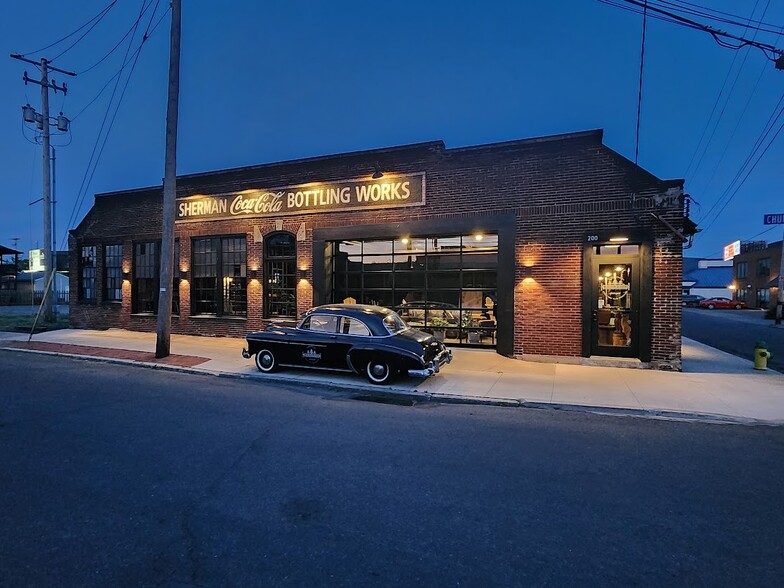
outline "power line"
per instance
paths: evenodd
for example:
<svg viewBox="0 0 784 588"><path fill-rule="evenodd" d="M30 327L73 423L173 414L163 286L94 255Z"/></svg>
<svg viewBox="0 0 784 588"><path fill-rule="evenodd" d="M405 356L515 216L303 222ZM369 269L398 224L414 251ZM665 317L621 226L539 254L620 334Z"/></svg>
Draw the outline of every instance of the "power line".
<svg viewBox="0 0 784 588"><path fill-rule="evenodd" d="M88 72L95 68L99 65L114 53L131 33L135 30L143 16L152 4L150 2L146 7L129 29L117 43L102 57L92 65L83 70L77 72L79 76Z"/></svg>
<svg viewBox="0 0 784 588"><path fill-rule="evenodd" d="M776 132L751 166L746 173L742 180L738 184L708 225L702 232L704 234L713 225L737 194L740 189L774 142L784 127L784 123L782 123ZM784 114L784 109L782 109L776 119L777 122L783 112ZM766 133L766 137L772 128Z"/></svg>
<svg viewBox="0 0 784 588"><path fill-rule="evenodd" d="M643 83L644 63L647 23L647 0L646 1L643 16L641 43L638 96L635 147L635 164L639 163L638 162L640 127Z"/></svg>
<svg viewBox="0 0 784 588"><path fill-rule="evenodd" d="M67 226L72 226L79 214L85 197L106 144L129 83L134 71L140 55L140 50L171 9L167 8L154 25L152 25L160 0L157 0L146 29L142 37L141 43L135 52L135 56L121 93L114 110L111 120L102 141L101 137L107 121L121 77L118 76L100 128L86 169ZM126 64L132 59L128 57L135 33L134 32L122 62ZM140 11L140 15L144 13L147 2L145 0ZM98 150L98 143L102 144ZM122 70L118 74L122 74Z"/></svg>
<svg viewBox="0 0 784 588"><path fill-rule="evenodd" d="M728 184L727 188L706 213L702 216L701 220L707 219L711 212L719 205L729 192L732 186L740 177L753 158L760 148L764 141L770 133L773 127L784 110L781 106L784 101L784 95L783 93L766 122L760 135L755 142L751 150L740 167Z"/></svg>
<svg viewBox="0 0 784 588"><path fill-rule="evenodd" d="M111 9L116 4L118 0L113 0L110 4L100 11L100 12L78 28L72 32L58 40L42 48L36 50L21 54L23 56L27 56L33 54L42 52L50 48L55 46L80 32L81 30L90 25L94 21L102 19ZM62 52L61 54L56 57L62 56Z"/></svg>
<svg viewBox="0 0 784 588"><path fill-rule="evenodd" d="M725 100L702 152L696 162L693 172L696 177L697 173L713 139L729 103L738 80L746 62L749 54L747 50L733 80ZM721 99L725 86L733 69L739 53L735 52L732 62L725 78L724 83L715 103L697 146L695 154L699 152L701 143L706 131L710 127L713 114ZM751 16L753 16L760 1L756 0ZM765 14L770 4L770 0L768 1L762 14ZM688 178L691 167L691 161L685 174ZM694 154L690 160L694 162ZM755 31L754 39L757 33Z"/></svg>
<svg viewBox="0 0 784 588"><path fill-rule="evenodd" d="M739 49L745 46L752 46L763 52L768 59L774 62L781 58L784 53L772 45L747 39L741 36L726 32L698 22L648 3L649 16L675 24L689 28L697 29L710 34L719 45L728 48ZM646 4L637 0L597 0L602 3L632 11L641 15ZM736 44L724 39L729 39L738 43Z"/></svg>
<svg viewBox="0 0 784 588"><path fill-rule="evenodd" d="M766 66L763 64L754 86L743 107L741 114L738 118L734 128L725 144L720 157L717 161L709 178L705 185L704 192L707 193L717 173L740 126L740 124L748 111L749 106L753 98L766 71ZM779 32L775 40L784 32L784 26Z"/></svg>
<svg viewBox="0 0 784 588"><path fill-rule="evenodd" d="M746 27L745 18L737 15L703 6L693 3L680 0L673 2L665 0L655 0L656 4L668 6L677 12L701 17L726 24ZM768 32L772 33L776 32L777 25L765 23L760 16L760 20L751 20L748 25L751 29L763 32Z"/></svg>

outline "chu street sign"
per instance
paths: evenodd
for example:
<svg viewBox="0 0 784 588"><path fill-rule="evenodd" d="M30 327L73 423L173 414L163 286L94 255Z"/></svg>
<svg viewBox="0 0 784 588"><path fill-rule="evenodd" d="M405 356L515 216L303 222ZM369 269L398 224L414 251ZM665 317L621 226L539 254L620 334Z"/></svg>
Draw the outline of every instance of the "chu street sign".
<svg viewBox="0 0 784 588"><path fill-rule="evenodd" d="M784 213L777 214L764 214L764 225L771 225L784 224Z"/></svg>

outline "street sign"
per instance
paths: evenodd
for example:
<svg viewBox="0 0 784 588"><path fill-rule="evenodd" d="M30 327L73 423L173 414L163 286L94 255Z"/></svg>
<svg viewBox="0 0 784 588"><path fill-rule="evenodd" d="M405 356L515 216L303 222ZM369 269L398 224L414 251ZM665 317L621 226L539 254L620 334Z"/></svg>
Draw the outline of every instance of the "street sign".
<svg viewBox="0 0 784 588"><path fill-rule="evenodd" d="M784 224L784 213L777 214L764 214L764 225L771 225Z"/></svg>

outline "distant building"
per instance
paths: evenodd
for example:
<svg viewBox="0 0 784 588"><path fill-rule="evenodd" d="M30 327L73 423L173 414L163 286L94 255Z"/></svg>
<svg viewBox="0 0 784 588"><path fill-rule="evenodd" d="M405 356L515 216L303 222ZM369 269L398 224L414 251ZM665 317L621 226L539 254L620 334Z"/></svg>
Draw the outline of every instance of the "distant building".
<svg viewBox="0 0 784 588"><path fill-rule="evenodd" d="M733 272L731 260L725 261L718 259L705 259L689 257L685 257L683 261L683 278L682 285L683 293L699 295L705 298L720 297L732 298Z"/></svg>
<svg viewBox="0 0 784 588"><path fill-rule="evenodd" d="M741 243L741 253L733 259L735 294L736 299L745 301L749 308L757 308L766 309L775 304L778 293L777 289L782 245L782 241L773 242L769 244L763 241Z"/></svg>

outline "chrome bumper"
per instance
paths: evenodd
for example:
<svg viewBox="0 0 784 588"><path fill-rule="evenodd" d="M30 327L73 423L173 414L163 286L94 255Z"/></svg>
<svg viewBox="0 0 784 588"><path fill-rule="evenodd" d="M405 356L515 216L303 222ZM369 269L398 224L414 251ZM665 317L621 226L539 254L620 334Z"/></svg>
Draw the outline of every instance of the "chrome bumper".
<svg viewBox="0 0 784 588"><path fill-rule="evenodd" d="M247 349L245 348L242 349L242 354L243 358L248 359L252 356L251 355Z"/></svg>
<svg viewBox="0 0 784 588"><path fill-rule="evenodd" d="M451 363L452 359L452 351L449 349L444 349L423 369L412 369L407 372L410 377L428 377L439 372L441 367L445 364Z"/></svg>

